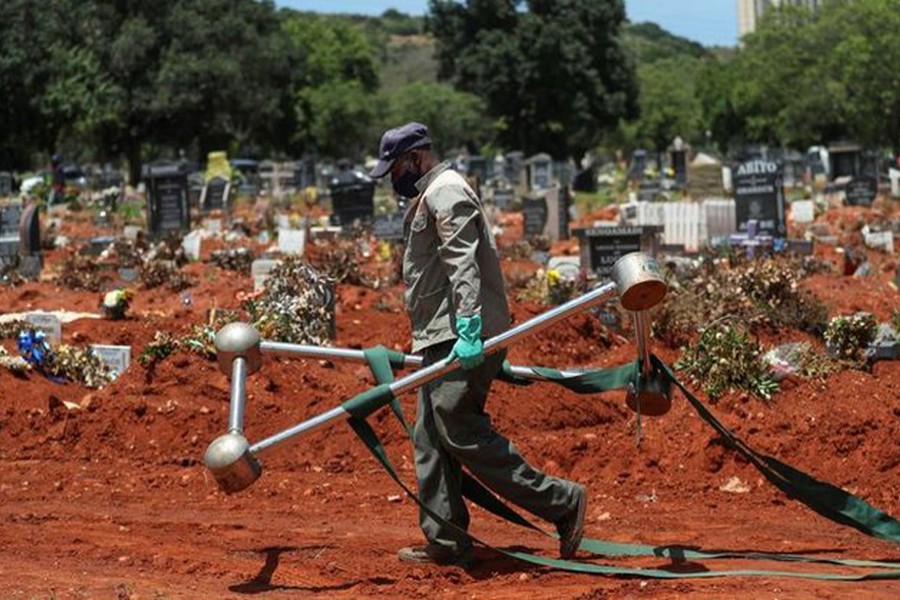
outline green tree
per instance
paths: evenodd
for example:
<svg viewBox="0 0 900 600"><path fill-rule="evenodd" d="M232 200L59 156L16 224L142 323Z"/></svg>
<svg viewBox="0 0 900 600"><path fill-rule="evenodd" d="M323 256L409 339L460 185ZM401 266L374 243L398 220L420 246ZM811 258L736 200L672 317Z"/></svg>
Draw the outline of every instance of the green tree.
<svg viewBox="0 0 900 600"><path fill-rule="evenodd" d="M508 148L519 148L528 153L546 151L559 158L578 157L598 142L604 131L614 128L621 118L635 114L637 90L633 64L621 41L620 32L625 19L624 2L616 0L468 0L464 3L447 0L430 0L427 26L437 39L437 54L441 77L452 81L458 89L472 93L484 99L489 114L498 122L498 143Z"/></svg>
<svg viewBox="0 0 900 600"><path fill-rule="evenodd" d="M490 122L485 115L484 101L471 94L457 91L447 84L414 83L396 91L387 98L388 109L383 129L411 121L417 121L429 126L429 134L435 144L436 150L443 152L456 148L466 147L473 151L489 141L491 132Z"/></svg>
<svg viewBox="0 0 900 600"><path fill-rule="evenodd" d="M378 85L378 66L375 60L375 50L362 30L341 19L321 17L305 14L296 14L286 19L283 25L289 44L293 76L291 87L297 121L294 137L294 149L300 152L317 152L357 158L370 146L378 113L375 95Z"/></svg>
<svg viewBox="0 0 900 600"><path fill-rule="evenodd" d="M640 94L639 98L640 116L636 122L638 139L649 145L658 152L664 152L677 135L687 140L700 138L702 120L700 103L695 88L696 73L699 63L694 59L684 56L668 59L664 59L638 67L638 77L640 84Z"/></svg>

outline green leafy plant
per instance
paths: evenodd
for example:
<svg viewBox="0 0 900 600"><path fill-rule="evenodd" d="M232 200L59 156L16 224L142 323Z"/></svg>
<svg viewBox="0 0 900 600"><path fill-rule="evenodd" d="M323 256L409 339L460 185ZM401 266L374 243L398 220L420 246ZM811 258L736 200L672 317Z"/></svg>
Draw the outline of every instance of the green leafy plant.
<svg viewBox="0 0 900 600"><path fill-rule="evenodd" d="M178 349L180 342L170 332L156 331L154 335L154 340L147 344L144 348L138 359L141 364L146 367L151 367L166 358Z"/></svg>
<svg viewBox="0 0 900 600"><path fill-rule="evenodd" d="M858 366L862 366L866 361L864 352L874 340L878 329L877 321L871 313L859 312L851 316L837 316L830 321L824 335L826 343L830 351L840 359L848 361Z"/></svg>
<svg viewBox="0 0 900 600"><path fill-rule="evenodd" d="M753 340L743 326L717 323L702 331L698 343L685 347L674 368L685 372L692 383L700 386L712 399L716 399L729 390L738 390L745 391L765 400L769 400L779 387L762 358L759 344Z"/></svg>

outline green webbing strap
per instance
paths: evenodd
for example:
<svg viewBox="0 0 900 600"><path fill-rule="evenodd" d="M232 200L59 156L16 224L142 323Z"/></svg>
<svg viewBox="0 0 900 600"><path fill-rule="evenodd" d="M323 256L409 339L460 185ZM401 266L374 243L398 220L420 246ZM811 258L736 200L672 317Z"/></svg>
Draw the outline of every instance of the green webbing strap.
<svg viewBox="0 0 900 600"><path fill-rule="evenodd" d="M808 506L817 513L831 520L854 528L868 535L900 544L900 522L891 516L861 499L833 485L818 480L772 457L756 452L743 441L722 425L702 403L684 387L665 363L653 356L654 363L678 388L703 419L712 426L729 445L744 456L767 479L786 494Z"/></svg>
<svg viewBox="0 0 900 600"><path fill-rule="evenodd" d="M657 547L645 545L616 543L585 538L579 548L585 551L606 556L667 558L675 562L691 559L727 559L766 560L797 563L820 563L854 567L887 567L893 569L899 564L889 562L802 556L795 554L698 550L676 545ZM391 351L373 349L367 358L377 380L383 385L363 393L344 404L345 408L355 416L350 419L351 426L406 494L435 519L446 522L421 504L418 499L397 476L374 432L365 420L365 416L389 402L393 405L396 401L388 388L385 395L386 382L394 380L390 365L402 366L402 354L395 352L394 360L386 359ZM581 572L666 578L696 576L713 577L728 575L780 576L852 581L856 580L900 578L900 571L880 572L861 576L761 571L736 571L678 574L667 571L620 568L549 559L524 553L513 553L497 550L512 557L539 565ZM563 386L577 393L597 393L623 387L637 375L638 363L632 363L618 368L585 372L573 377L565 377L557 370L532 367L533 371L546 380ZM504 504L472 477L464 473L463 492L469 499L496 515L516 524L547 534ZM698 400L685 390L666 366L654 356L654 364L674 382L705 419L735 446L755 455L753 451L721 425ZM777 461L771 459L795 475L820 485L825 485ZM850 496L876 513L891 518L856 498ZM509 373L508 363L504 363L504 371L519 381L530 383ZM396 414L408 431L398 404ZM468 534L451 523L447 523L451 527ZM475 542L491 547L471 536ZM751 463L760 468L748 454Z"/></svg>
<svg viewBox="0 0 900 600"><path fill-rule="evenodd" d="M376 381L380 384L390 384L393 380L393 368L400 368L404 366L403 354L386 348L382 346L377 346L363 351L368 365ZM395 415L408 435L412 436L412 429L406 422L398 399L392 393L389 405Z"/></svg>
<svg viewBox="0 0 900 600"><path fill-rule="evenodd" d="M779 577L841 581L856 581L890 579L900 579L900 570L878 571L860 575L830 574L785 571L757 570L708 571L687 573L681 573L658 568L646 569L601 565L569 560L552 559L523 552L511 552L493 547L453 524L448 522L425 506L403 482L393 468L376 434L364 419L353 416L348 419L349 424L391 477L416 504L431 517L465 535L474 542L513 558L536 565L568 571L604 575L616 575L662 579L707 578L729 576L746 576ZM621 556L656 556L678 559L682 556L673 552L668 555L648 546L643 547L620 544L609 544L609 548L618 548ZM890 563L877 563L873 561L854 561L859 566L898 566ZM749 558L751 553L720 553L730 558ZM837 564L849 564L850 561L831 560ZM828 559L812 559L818 562L828 562ZM683 556L688 557L690 551L686 551ZM760 557L770 557L761 553Z"/></svg>
<svg viewBox="0 0 900 600"><path fill-rule="evenodd" d="M501 501L489 491L479 482L464 471L461 487L463 495L486 510L501 518L524 527L542 531ZM376 380L379 384L386 385L394 380L392 367L399 368L404 365L402 353L388 350L382 346L363 350L368 365ZM398 399L391 394L390 403L391 409L412 440L412 429L406 422Z"/></svg>

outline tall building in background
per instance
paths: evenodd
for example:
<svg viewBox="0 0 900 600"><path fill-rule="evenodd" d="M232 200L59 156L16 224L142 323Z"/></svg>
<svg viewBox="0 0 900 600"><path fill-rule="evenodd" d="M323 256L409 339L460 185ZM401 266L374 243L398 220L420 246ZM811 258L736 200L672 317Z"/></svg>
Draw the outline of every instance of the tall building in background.
<svg viewBox="0 0 900 600"><path fill-rule="evenodd" d="M739 38L743 38L743 36L756 30L759 20L768 8L780 6L805 6L814 10L818 9L823 0L738 0L738 30Z"/></svg>

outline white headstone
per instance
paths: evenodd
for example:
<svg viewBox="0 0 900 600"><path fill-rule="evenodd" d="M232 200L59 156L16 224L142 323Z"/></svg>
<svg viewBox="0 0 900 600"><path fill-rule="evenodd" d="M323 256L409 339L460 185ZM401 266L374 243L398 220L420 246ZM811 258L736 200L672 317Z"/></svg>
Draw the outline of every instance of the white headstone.
<svg viewBox="0 0 900 600"><path fill-rule="evenodd" d="M305 249L306 233L304 229L279 229L278 236L278 250L283 253L288 254L294 254L299 256L303 256Z"/></svg>
<svg viewBox="0 0 900 600"><path fill-rule="evenodd" d="M578 278L581 272L581 260L579 256L555 256L550 258L547 266L549 270L556 270L564 280L574 280Z"/></svg>
<svg viewBox="0 0 900 600"><path fill-rule="evenodd" d="M889 169L889 174L891 189L891 193L892 197L900 197L900 170L896 169Z"/></svg>
<svg viewBox="0 0 900 600"><path fill-rule="evenodd" d="M185 236L182 241L182 246L187 258L192 261L198 261L200 258L201 239L200 232L193 231Z"/></svg>
<svg viewBox="0 0 900 600"><path fill-rule="evenodd" d="M251 265L251 272L254 282L254 292L258 292L264 289L266 280L274 268L282 262L280 260L272 259L256 259Z"/></svg>
<svg viewBox="0 0 900 600"><path fill-rule="evenodd" d="M125 238L132 241L136 240L142 228L138 226L129 225L124 227L123 233Z"/></svg>
<svg viewBox="0 0 900 600"><path fill-rule="evenodd" d="M727 166L722 166L722 175L723 189L729 192L731 192L733 188L732 172L731 168Z"/></svg>
<svg viewBox="0 0 900 600"><path fill-rule="evenodd" d="M222 219L209 218L211 219L205 219L203 222L204 229L211 234L215 234L219 233L222 229Z"/></svg>
<svg viewBox="0 0 900 600"><path fill-rule="evenodd" d="M94 344L91 347L93 351L110 370L113 374L114 379L119 377L130 366L131 350L131 346L104 345Z"/></svg>
<svg viewBox="0 0 900 600"><path fill-rule="evenodd" d="M57 315L50 313L37 312L35 313L30 313L25 316L25 320L33 325L35 329L43 331L52 343L57 344L61 343L62 334L61 321Z"/></svg>
<svg viewBox="0 0 900 600"><path fill-rule="evenodd" d="M815 205L812 200L803 200L801 201L796 201L791 204L791 209L794 222L800 224L812 223L814 220L814 209Z"/></svg>

